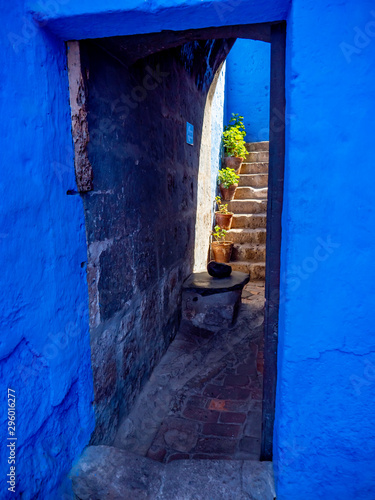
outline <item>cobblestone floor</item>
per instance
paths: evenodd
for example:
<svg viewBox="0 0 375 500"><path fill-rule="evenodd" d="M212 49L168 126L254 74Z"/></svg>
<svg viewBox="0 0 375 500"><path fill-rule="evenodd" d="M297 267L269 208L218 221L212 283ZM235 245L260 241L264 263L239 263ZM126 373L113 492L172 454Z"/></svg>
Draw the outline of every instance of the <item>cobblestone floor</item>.
<svg viewBox="0 0 375 500"><path fill-rule="evenodd" d="M193 327L187 323L183 323L177 336L151 378L133 414L121 425L116 446L144 455L157 461L166 463L180 459L239 459L258 460L260 452L263 355L264 284L249 283L244 289L239 317L235 328L215 333Z"/></svg>

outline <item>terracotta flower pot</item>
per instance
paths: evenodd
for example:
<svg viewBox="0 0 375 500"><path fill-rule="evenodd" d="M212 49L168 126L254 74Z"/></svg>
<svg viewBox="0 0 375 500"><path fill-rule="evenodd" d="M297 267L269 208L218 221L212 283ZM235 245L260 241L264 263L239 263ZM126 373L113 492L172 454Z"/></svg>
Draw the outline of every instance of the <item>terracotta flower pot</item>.
<svg viewBox="0 0 375 500"><path fill-rule="evenodd" d="M224 164L226 168L230 168L234 169L236 174L238 174L240 171L242 163L244 159L245 158L239 157L233 157L227 156L229 157L224 157Z"/></svg>
<svg viewBox="0 0 375 500"><path fill-rule="evenodd" d="M234 184L229 187L230 188L224 188L220 183L220 188L221 196L223 201L229 201L233 200L235 193L236 189L238 186L238 184Z"/></svg>
<svg viewBox="0 0 375 500"><path fill-rule="evenodd" d="M233 242L223 242L213 241L211 244L212 249L215 261L221 263L228 263L230 260L231 255L233 246Z"/></svg>
<svg viewBox="0 0 375 500"><path fill-rule="evenodd" d="M219 212L215 212L216 225L218 225L221 229L230 230L232 222L233 217L233 213L224 214Z"/></svg>

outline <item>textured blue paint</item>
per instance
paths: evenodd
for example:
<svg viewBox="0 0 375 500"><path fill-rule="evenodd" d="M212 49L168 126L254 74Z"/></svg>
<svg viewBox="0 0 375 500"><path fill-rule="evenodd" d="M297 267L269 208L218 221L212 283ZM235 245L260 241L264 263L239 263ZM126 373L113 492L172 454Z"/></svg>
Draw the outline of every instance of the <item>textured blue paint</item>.
<svg viewBox="0 0 375 500"><path fill-rule="evenodd" d="M278 470L278 500L355 499L367 500L375 497L375 437L374 433L375 343L374 330L375 276L374 253L375 243L374 166L375 66L375 14L373 1L338 1L294 0L288 24L287 63L287 144L282 262L282 303L280 314L279 374L277 393L275 460ZM342 51L343 43L351 45L355 52L349 60ZM361 30L364 34L361 40L357 35ZM328 240L331 246L323 250Z"/></svg>
<svg viewBox="0 0 375 500"><path fill-rule="evenodd" d="M244 122L247 135L245 139L249 142L266 141L269 139L269 102L270 80L270 44L266 42L251 40L238 39L234 45L227 59L227 82L226 105L226 118L230 119L233 113L237 113L244 116Z"/></svg>
<svg viewBox="0 0 375 500"><path fill-rule="evenodd" d="M163 29L178 30L216 26L250 23L258 23L285 19L288 11L291 0L153 0L133 0L129 1L119 0L86 0L78 2L71 0L54 0L44 2L39 0L28 0L29 9L35 18L50 30L67 40L153 32L157 32Z"/></svg>
<svg viewBox="0 0 375 500"><path fill-rule="evenodd" d="M93 395L87 308L88 302L84 263L87 259L82 202L78 196L67 196L66 191L75 188L69 109L68 83L65 65L65 47L63 42L36 29L25 15L21 1L3 14L1 29L2 49L0 56L1 128L2 173L0 184L1 213L0 248L2 298L0 308L2 332L0 342L0 427L4 446L6 435L6 393L8 386L16 390L17 480L17 495L7 494L5 487L5 475L9 470L5 448L1 452L1 498L25 498L58 498L57 488L74 460L88 442L93 428L93 413L91 407Z"/></svg>

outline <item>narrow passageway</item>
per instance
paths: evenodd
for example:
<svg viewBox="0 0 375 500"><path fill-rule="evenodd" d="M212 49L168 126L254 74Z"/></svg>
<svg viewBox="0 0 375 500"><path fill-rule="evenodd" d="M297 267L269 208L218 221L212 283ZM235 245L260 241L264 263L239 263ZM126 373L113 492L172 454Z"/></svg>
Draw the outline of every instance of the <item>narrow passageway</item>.
<svg viewBox="0 0 375 500"><path fill-rule="evenodd" d="M81 500L100 500L104 498L138 500L144 499L161 500L221 499L230 500L276 500L272 462L260 462L261 413L263 357L264 299L264 282L251 282L244 288L238 320L234 326L215 333L192 326L183 321L177 335L151 376L129 416L122 421L113 446L89 446L71 472L74 494Z"/></svg>
<svg viewBox="0 0 375 500"><path fill-rule="evenodd" d="M81 44L79 58L88 92L88 127L99 139L88 146L96 172L95 191L84 197L88 228L91 311L92 345L97 424L89 445L71 471L74 494L81 500L123 499L178 500L208 498L274 500L272 462L261 462L263 375L265 251L269 141L243 143L243 165L237 194L228 204L234 224L228 233L232 247L232 275L214 286L200 285L198 275L206 273L215 207L214 203L222 151L211 147L215 139L221 144L224 115L225 92L222 65L235 39L215 39L188 43L156 51L151 39L152 53L139 54L129 39ZM129 115L125 128L122 115L110 111L137 89L143 89L144 99ZM153 93L142 87L152 68L159 68L163 75ZM213 118L211 110L216 87L221 97L220 115ZM101 131L103 116L113 123L120 135ZM220 138L212 139L215 126L220 130ZM217 54L214 59L209 57L214 47ZM188 124L194 135L188 140Z"/></svg>
<svg viewBox="0 0 375 500"><path fill-rule="evenodd" d="M251 282L244 289L240 313L236 325L232 328L222 330L216 333L195 327L183 320L178 334L154 372L130 415L121 424L115 445L122 448L164 463L180 459L234 459L259 460L260 453L263 347L264 284L260 282Z"/></svg>

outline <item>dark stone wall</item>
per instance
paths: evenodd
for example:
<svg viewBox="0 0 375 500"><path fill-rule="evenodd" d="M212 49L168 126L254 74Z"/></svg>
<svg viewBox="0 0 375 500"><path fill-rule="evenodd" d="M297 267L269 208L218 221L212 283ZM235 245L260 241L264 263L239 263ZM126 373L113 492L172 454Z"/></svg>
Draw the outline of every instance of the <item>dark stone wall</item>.
<svg viewBox="0 0 375 500"><path fill-rule="evenodd" d="M94 190L83 195L88 246L88 272L92 357L95 390L96 430L92 438L93 443L111 443L120 417L129 412L139 392L175 335L179 325L182 281L191 273L193 265L199 155L204 108L209 87L217 69L229 51L230 43L212 40L189 43L134 60L105 49L94 41L81 43L82 70L86 80L89 134L88 155L94 174ZM194 125L194 146L186 144L186 120Z"/></svg>

